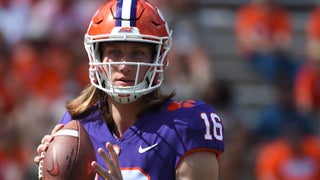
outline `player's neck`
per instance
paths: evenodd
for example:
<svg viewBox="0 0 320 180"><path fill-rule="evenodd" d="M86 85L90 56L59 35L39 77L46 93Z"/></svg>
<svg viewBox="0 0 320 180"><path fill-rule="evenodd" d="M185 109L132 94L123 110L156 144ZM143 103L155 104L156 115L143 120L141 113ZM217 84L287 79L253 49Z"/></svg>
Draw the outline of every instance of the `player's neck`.
<svg viewBox="0 0 320 180"><path fill-rule="evenodd" d="M121 137L124 132L138 120L137 116L141 109L142 105L138 103L140 103L141 102L136 102L129 104L120 104L113 101L111 103L109 100L109 111L111 115L113 118L115 125L115 131L114 133L119 137Z"/></svg>

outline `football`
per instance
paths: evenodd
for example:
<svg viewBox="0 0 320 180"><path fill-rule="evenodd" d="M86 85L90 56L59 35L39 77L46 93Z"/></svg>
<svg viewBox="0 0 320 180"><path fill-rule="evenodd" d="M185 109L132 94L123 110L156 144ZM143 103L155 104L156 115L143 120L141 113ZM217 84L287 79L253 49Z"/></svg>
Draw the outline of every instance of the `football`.
<svg viewBox="0 0 320 180"><path fill-rule="evenodd" d="M96 156L94 148L90 138L86 131L80 122L75 120L73 120L68 123L60 130L55 133L53 141L50 144L44 156L42 166L42 180L71 180L75 179L80 180L93 180L95 176L95 173L91 165L91 161L96 161Z"/></svg>

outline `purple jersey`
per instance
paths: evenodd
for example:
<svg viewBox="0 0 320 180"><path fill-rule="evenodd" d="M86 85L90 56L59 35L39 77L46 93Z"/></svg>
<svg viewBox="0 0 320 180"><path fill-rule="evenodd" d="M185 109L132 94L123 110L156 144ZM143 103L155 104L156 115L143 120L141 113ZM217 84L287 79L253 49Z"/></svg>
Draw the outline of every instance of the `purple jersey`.
<svg viewBox="0 0 320 180"><path fill-rule="evenodd" d="M97 107L91 113L82 119L78 119L83 125L90 136L96 150L100 147L105 148L105 143L109 142L119 148L119 162L124 180L142 180L147 179L158 180L162 179L171 180L175 179L175 171L181 159L189 153L200 151L207 151L212 152L218 155L223 152L224 148L223 129L222 123L220 119L213 110L211 106L201 101L170 101L162 106L162 111L146 113L140 117L138 121L134 124L125 132L121 138L118 138L110 131L105 122L100 116ZM72 119L67 112L61 121L64 125ZM97 153L97 162L107 169L105 163Z"/></svg>

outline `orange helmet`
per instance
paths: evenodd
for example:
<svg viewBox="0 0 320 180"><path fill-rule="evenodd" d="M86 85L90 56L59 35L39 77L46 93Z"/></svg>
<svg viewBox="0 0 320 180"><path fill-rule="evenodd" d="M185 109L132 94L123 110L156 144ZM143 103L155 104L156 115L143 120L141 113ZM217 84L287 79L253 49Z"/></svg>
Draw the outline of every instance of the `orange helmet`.
<svg viewBox="0 0 320 180"><path fill-rule="evenodd" d="M110 0L96 12L91 21L84 40L85 48L89 57L89 75L91 84L107 93L115 100L120 103L129 103L134 101L143 95L150 93L156 89L162 84L163 78L163 71L167 64L167 54L171 47L171 35L167 24L158 8L154 6L147 1L143 0ZM101 66L103 65L109 67L115 63L102 62L99 50L99 44L103 42L112 42L114 41L125 41L132 42L151 43L156 46L156 52L152 61L152 63L144 63L138 62L134 63L130 62L130 65L135 64L138 70L140 66L149 66L149 69L145 75L143 82L137 82L137 79L133 86L114 86L110 80L113 74L108 74L102 70ZM126 62L117 62L118 65L128 63Z"/></svg>

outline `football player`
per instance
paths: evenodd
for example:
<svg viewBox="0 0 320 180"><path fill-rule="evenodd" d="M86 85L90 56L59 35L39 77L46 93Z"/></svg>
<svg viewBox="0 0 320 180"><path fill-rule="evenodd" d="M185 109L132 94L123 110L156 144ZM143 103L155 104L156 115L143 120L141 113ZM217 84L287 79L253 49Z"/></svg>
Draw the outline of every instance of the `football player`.
<svg viewBox="0 0 320 180"><path fill-rule="evenodd" d="M45 152L53 139L52 135L73 119L80 121L90 136L97 153L97 160L91 163L97 174L97 178L110 180L123 179L133 179L137 180L148 179L154 180L159 179L190 179L213 180L218 179L218 158L224 150L224 131L222 121L211 106L199 100L173 101L175 93L167 94L162 94L160 89L164 76L164 70L168 64L167 55L171 47L171 34L166 22L157 7L144 0L110 0L94 14L86 34L84 42L89 59L89 76L91 85L84 89L80 95L66 104L67 110L60 124L55 127L51 135L45 135L37 149L38 156L33 160L38 163L42 160L41 153Z"/></svg>

